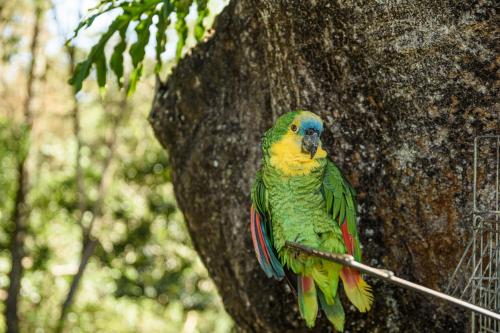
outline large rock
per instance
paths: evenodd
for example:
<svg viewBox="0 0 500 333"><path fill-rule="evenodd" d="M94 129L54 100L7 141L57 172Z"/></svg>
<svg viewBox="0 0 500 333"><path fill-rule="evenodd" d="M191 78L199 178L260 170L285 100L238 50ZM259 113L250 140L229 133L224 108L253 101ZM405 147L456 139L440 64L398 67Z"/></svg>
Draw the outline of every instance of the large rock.
<svg viewBox="0 0 500 333"><path fill-rule="evenodd" d="M397 275L438 290L443 289L461 254L466 240L464 231L470 222L472 163L472 144L474 136L498 131L498 44L495 40L494 2L402 1L254 1L233 0L217 20L214 35L179 63L167 83L158 87L150 120L160 142L167 148L172 162L175 191L196 248L218 287L226 308L243 332L301 332L307 330L299 318L294 298L285 284L270 280L261 272L253 253L248 229L251 182L260 161L260 137L278 115L297 108L305 108L322 116L327 126L323 141L332 158L342 169L358 191L360 206L360 227L365 263L393 270ZM352 332L459 332L465 330L468 314L459 310L372 279L376 296L374 309L364 316L347 309L347 329ZM323 318L318 323L316 332L331 330Z"/></svg>

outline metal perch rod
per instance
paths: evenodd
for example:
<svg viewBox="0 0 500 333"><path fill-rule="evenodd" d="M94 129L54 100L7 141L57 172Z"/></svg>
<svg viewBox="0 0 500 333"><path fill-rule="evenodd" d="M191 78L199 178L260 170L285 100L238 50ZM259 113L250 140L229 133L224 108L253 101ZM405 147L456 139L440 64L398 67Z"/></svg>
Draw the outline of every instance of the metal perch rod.
<svg viewBox="0 0 500 333"><path fill-rule="evenodd" d="M296 243L287 241L286 246L291 249L299 251L347 266L355 268L360 271L367 274L372 275L400 286L423 294L430 295L449 302L464 308L490 317L497 320L500 320L500 314L448 295L426 287L417 284L395 276L394 273L388 270L379 269L357 262L352 256L343 254L337 254L325 252Z"/></svg>

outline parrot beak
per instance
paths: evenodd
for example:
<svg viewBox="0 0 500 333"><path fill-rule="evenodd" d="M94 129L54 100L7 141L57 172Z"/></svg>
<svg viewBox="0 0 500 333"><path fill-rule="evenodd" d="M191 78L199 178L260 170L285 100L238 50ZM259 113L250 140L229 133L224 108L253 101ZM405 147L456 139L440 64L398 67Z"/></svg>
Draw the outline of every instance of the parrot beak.
<svg viewBox="0 0 500 333"><path fill-rule="evenodd" d="M311 159L315 156L320 140L318 131L308 130L304 136L302 140L302 151L305 153L309 153Z"/></svg>

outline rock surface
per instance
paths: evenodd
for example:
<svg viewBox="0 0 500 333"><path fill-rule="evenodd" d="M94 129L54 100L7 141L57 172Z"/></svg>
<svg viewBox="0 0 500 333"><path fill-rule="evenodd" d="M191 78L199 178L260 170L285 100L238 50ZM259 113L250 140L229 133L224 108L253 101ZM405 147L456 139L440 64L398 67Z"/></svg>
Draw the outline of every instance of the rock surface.
<svg viewBox="0 0 500 333"><path fill-rule="evenodd" d="M308 1L232 0L217 20L214 35L196 48L179 63L167 83L158 87L150 119L158 139L167 149L171 158L176 195L196 248L219 289L227 310L243 332L307 332L299 317L294 297L285 284L269 280L261 272L253 253L248 229L251 182L260 162L260 137L280 114L298 108L308 109L322 116L326 129L323 141L332 158L345 172L359 193L361 234L365 263L392 270L399 276L438 290L443 290L462 253L466 240L464 231L470 223L473 139L476 135L499 133L498 76L500 62L493 1L456 2L442 1ZM375 307L369 314L358 314L347 307L347 332L464 332L469 314L370 278L375 290ZM322 332L332 331L323 317L313 331Z"/></svg>

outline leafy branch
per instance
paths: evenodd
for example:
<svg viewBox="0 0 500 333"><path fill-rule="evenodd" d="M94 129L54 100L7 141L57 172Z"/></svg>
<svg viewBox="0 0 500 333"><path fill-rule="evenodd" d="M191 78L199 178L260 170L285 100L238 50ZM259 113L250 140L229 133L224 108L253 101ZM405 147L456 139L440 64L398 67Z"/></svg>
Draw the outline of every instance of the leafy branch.
<svg viewBox="0 0 500 333"><path fill-rule="evenodd" d="M146 48L151 38L150 28L155 24L157 31L155 37L155 55L156 61L155 72L159 73L162 67L161 56L165 50L167 42L166 30L171 24L171 14L176 14L175 28L179 38L176 51L176 58L180 59L188 34L186 18L193 3L197 8L198 14L194 29L195 39L200 40L203 36L206 29L203 23L204 18L208 16L209 12L207 5L209 0L102 0L95 8L91 10L91 14L78 25L73 36L70 41L74 39L82 30L90 27L99 16L115 10L121 10L120 14L112 21L108 28L100 37L98 41L91 49L86 59L78 64L69 83L74 86L75 92L81 90L83 82L89 75L92 67L96 69L97 82L100 89L104 89L107 79L108 67L116 77L119 87L123 88L124 74L124 55L128 47L127 38L127 29L134 24L137 38L129 48L132 68L128 81L127 94L133 93L142 74ZM105 48L115 34L119 34L119 42L115 45L109 63L106 58Z"/></svg>

